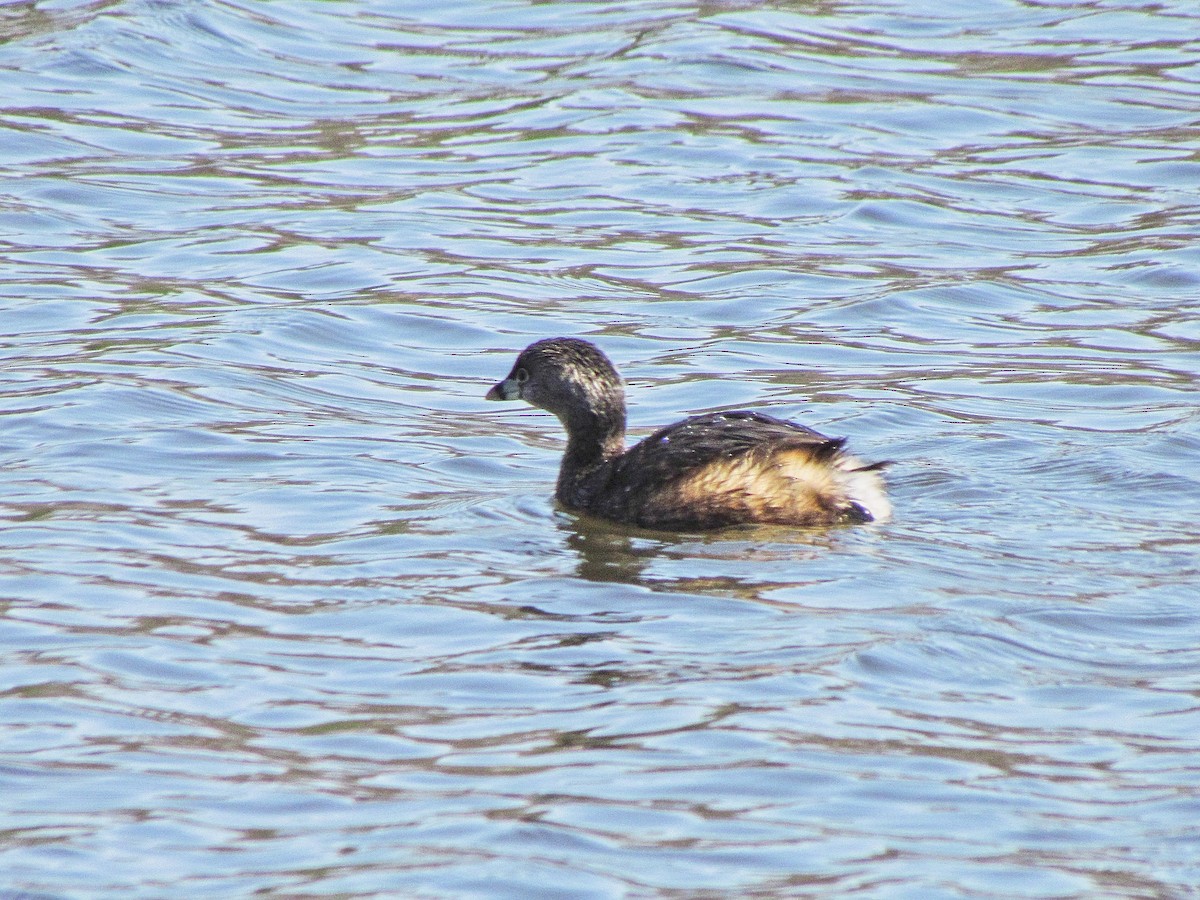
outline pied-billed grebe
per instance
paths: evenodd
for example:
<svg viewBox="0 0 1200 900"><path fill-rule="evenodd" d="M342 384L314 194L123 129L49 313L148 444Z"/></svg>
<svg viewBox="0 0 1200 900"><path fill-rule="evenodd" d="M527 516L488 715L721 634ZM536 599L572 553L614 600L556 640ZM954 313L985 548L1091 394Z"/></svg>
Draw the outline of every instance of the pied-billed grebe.
<svg viewBox="0 0 1200 900"><path fill-rule="evenodd" d="M556 499L567 508L649 528L700 530L753 522L805 526L868 522L887 518L891 511L878 470L886 463L866 464L843 452L844 438L828 438L806 427L755 412L741 411L697 415L659 430L626 451L625 446L626 415L623 382L610 360L594 345L581 339L557 338L538 341L521 352L508 376L488 391L487 400L523 400L557 415L567 432L568 440L557 483Z"/></svg>

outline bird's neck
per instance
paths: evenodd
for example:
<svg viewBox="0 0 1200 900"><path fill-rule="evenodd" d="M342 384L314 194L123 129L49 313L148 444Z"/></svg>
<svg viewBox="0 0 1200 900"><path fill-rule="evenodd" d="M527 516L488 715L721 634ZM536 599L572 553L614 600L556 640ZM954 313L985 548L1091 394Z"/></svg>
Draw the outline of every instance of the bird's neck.
<svg viewBox="0 0 1200 900"><path fill-rule="evenodd" d="M591 411L565 423L568 439L559 474L556 495L566 506L577 507L583 505L585 500L581 495L583 484L588 477L607 462L621 455L625 449L625 417L624 408L605 411Z"/></svg>

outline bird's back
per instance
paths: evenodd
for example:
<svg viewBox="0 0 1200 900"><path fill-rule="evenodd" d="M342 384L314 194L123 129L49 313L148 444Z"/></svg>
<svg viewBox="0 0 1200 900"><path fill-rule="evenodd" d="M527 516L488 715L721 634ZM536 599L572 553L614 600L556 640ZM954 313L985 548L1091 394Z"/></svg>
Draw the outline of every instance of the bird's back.
<svg viewBox="0 0 1200 900"><path fill-rule="evenodd" d="M587 477L572 505L604 517L648 527L691 530L750 523L810 525L869 521L886 516L889 510L875 466L867 466L842 452L843 439L827 437L801 425L759 413L740 411L695 416L657 431Z"/></svg>

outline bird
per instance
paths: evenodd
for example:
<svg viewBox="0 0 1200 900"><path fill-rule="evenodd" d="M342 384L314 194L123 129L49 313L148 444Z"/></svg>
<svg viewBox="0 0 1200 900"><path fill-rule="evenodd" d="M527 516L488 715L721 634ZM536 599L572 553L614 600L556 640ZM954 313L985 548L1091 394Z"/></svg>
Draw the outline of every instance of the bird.
<svg viewBox="0 0 1200 900"><path fill-rule="evenodd" d="M486 400L520 400L557 415L568 437L556 484L555 499L566 509L648 529L676 531L705 531L739 525L764 524L811 527L882 522L892 515L880 471L890 462L865 463L844 451L845 437L828 437L808 427L759 412L743 410L695 415L655 431L628 449L625 444L626 412L624 383L612 362L595 344L579 338L559 337L536 341L521 351L507 376L488 390Z"/></svg>

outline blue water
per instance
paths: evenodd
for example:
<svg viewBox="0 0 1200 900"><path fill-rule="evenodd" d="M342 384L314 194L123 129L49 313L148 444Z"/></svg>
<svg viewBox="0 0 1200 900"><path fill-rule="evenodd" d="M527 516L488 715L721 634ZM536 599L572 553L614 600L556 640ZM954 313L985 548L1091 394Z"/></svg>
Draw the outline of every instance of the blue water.
<svg viewBox="0 0 1200 900"><path fill-rule="evenodd" d="M108 2L0 6L0 897L1183 897L1200 886L1200 475L1200 160L1200 12L1187 2L898 4ZM698 411L752 407L843 436L863 459L891 459L892 523L828 531L766 529L674 536L597 523L554 508L551 497L563 436L553 416L481 398L528 342L561 333L596 340L626 375L634 435Z"/></svg>

